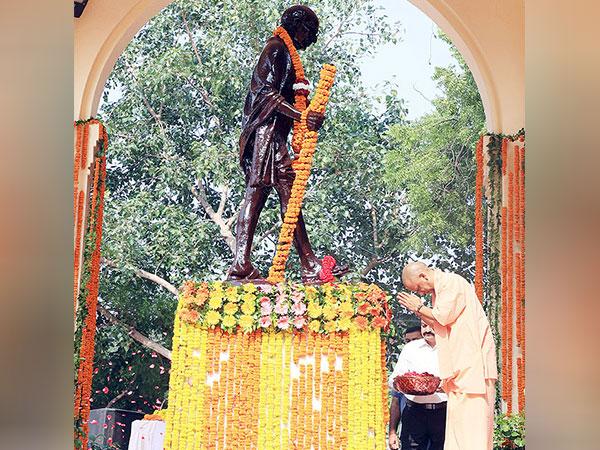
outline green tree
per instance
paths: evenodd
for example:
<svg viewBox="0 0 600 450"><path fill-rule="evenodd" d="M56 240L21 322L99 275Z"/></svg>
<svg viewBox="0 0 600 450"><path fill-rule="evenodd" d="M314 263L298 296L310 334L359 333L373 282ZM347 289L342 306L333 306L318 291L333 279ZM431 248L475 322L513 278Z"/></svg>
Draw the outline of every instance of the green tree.
<svg viewBox="0 0 600 450"><path fill-rule="evenodd" d="M485 132L485 115L479 93L473 77L461 55L443 33L437 36L449 45L456 61L456 66L437 67L433 77L441 94L431 101L435 110L413 122L394 125L389 130L388 137L391 150L386 156L386 179L393 188L403 190L410 205L409 228L419 232L409 233L407 244L416 252L425 255L450 255L444 262L468 277L472 277L474 254L474 201L475 169L474 150L479 136Z"/></svg>

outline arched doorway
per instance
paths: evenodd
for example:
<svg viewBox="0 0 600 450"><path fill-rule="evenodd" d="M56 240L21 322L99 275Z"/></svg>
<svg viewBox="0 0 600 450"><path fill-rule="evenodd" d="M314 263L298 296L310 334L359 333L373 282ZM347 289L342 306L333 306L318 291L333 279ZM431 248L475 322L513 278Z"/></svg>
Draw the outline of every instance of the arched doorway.
<svg viewBox="0 0 600 450"><path fill-rule="evenodd" d="M464 57L472 72L480 91L486 115L487 131L494 132L513 133L524 126L523 96L524 92L523 9L521 2L516 1L504 2L501 11L495 2L480 2L476 5L465 6L461 1L409 0L431 18L452 40ZM174 0L112 0L104 2L91 2L82 18L77 20L75 27L76 50L75 55L75 92L74 119L85 119L96 114L105 82L119 56L137 32L163 8ZM503 33L496 33L498 26L507 30Z"/></svg>

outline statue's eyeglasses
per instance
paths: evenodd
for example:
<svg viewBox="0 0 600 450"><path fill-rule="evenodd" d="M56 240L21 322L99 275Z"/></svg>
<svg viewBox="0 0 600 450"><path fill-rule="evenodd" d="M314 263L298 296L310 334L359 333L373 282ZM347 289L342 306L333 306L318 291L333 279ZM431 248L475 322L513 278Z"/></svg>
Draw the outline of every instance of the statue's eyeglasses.
<svg viewBox="0 0 600 450"><path fill-rule="evenodd" d="M312 28L303 23L301 24L305 31L308 31L306 32L316 35L314 36L318 36L320 30Z"/></svg>

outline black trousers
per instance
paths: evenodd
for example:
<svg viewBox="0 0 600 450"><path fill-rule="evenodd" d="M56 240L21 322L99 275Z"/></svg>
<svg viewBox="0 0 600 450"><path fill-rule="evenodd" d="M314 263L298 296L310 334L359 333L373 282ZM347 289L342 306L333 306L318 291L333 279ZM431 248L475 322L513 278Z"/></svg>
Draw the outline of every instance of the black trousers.
<svg viewBox="0 0 600 450"><path fill-rule="evenodd" d="M444 444L446 416L446 408L432 409L426 409L413 403L408 402L402 413L401 420L402 425L400 438L402 450L443 450Z"/></svg>

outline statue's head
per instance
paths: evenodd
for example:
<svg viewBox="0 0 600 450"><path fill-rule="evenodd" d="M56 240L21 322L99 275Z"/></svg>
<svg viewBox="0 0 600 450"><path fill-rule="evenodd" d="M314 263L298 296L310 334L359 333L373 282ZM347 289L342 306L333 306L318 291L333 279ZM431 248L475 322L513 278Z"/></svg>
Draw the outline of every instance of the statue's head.
<svg viewBox="0 0 600 450"><path fill-rule="evenodd" d="M283 14L281 20L281 24L286 30L292 39L296 49L301 50L305 49L312 44L316 42L319 29L319 20L315 13L308 7L301 5L296 5L287 9Z"/></svg>

